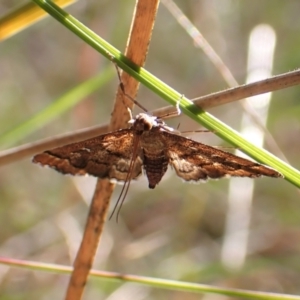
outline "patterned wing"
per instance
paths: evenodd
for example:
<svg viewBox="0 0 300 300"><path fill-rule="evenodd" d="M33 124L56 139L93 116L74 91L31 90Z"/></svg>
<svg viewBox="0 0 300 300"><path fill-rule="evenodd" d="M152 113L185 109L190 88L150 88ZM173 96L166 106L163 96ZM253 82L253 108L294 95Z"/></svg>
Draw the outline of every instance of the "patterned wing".
<svg viewBox="0 0 300 300"><path fill-rule="evenodd" d="M162 132L162 136L166 145L168 150L167 154L169 158L169 162L175 170L178 176L187 181L207 180L209 178L215 179L225 177L233 176L254 178L262 176L277 177L282 177L282 175L276 171L263 165L251 161L234 155L230 153L222 151L210 146L196 142L187 138L166 132Z"/></svg>
<svg viewBox="0 0 300 300"><path fill-rule="evenodd" d="M67 145L43 152L34 156L33 162L48 166L64 174L81 175L92 175L101 178L109 178L124 181L126 178L131 160L132 154L134 132L130 129L124 129L115 132L106 134L80 142ZM132 171L131 177L132 179L136 178L141 174L142 160L139 152Z"/></svg>

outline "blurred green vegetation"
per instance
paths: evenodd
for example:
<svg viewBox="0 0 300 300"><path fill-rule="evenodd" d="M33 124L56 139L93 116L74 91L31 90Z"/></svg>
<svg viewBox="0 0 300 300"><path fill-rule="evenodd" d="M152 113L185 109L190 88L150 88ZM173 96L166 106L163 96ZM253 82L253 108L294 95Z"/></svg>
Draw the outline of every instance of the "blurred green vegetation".
<svg viewBox="0 0 300 300"><path fill-rule="evenodd" d="M94 268L112 271L204 283L227 287L295 294L299 294L300 206L298 190L286 181L264 178L256 180L247 257L244 265L238 270L227 269L221 260L227 204L228 180L212 181L205 184L185 184L170 171L155 190L148 190L145 177L132 184L118 222L113 219L106 224ZM32 164L30 158L0 168L0 255L52 263L71 264L79 244L95 182L94 178L72 178ZM55 101L59 97L88 79L104 71L109 63L96 52L57 22L49 17L1 43L0 48L0 133L4 133ZM240 84L245 83L248 40L250 32L256 25L263 23L271 25L277 36L273 75L298 68L300 35L299 0L232 1L178 0L176 2L212 45L229 67ZM191 98L222 90L227 87L218 72L161 4L150 47L146 68L169 85ZM121 51L125 48L135 1L124 0L112 5L110 1L80 1L65 9ZM118 81L116 77L71 110L31 135L15 141L19 145L28 142L89 126L108 122ZM300 129L299 107L300 87L294 87L273 94L268 123L268 128L292 166L299 169ZM0 294L2 299L61 299L69 279L64 276L0 267ZM92 281L88 286L85 298L106 299L112 292L130 297L131 293L138 299L200 299L200 295L142 287L135 285ZM234 128L239 129L241 110L237 103L209 110L210 112ZM163 101L142 86L137 100L150 110L165 105ZM180 127L181 131L198 129L198 125L185 116L168 121L169 126ZM211 145L217 145L222 142L212 134L199 134L192 137ZM20 2L2 0L0 4L0 18ZM116 188L112 205L119 195L120 187Z"/></svg>

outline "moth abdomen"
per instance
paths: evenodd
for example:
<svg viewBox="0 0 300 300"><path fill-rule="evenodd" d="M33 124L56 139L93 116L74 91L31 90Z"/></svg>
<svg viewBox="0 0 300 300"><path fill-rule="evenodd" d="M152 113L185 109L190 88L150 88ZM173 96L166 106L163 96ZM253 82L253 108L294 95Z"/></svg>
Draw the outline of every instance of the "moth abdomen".
<svg viewBox="0 0 300 300"><path fill-rule="evenodd" d="M143 162L145 171L148 179L150 189L154 189L155 187L161 180L167 170L169 161L168 162L168 157L162 153L159 155L150 155L144 154L144 158Z"/></svg>

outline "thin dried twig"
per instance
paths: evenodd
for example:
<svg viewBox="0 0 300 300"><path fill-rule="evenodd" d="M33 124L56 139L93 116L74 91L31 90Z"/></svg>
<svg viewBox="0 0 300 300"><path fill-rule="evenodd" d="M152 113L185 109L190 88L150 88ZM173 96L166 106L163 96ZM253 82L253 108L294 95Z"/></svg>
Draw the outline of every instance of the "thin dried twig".
<svg viewBox="0 0 300 300"><path fill-rule="evenodd" d="M110 201L111 195L114 189L114 185L108 180L99 179L97 183L95 192L93 197L85 230L81 245L74 263L74 270L71 277L65 300L74 300L81 299L88 276L91 269L94 258L104 225ZM138 65L143 66L145 61L159 2L159 0L138 0L135 10L134 18L125 55ZM110 130L116 130L126 126L130 117L127 107L132 108L133 104L129 99L123 98L123 93L119 87L116 97L114 109L112 115L110 126ZM121 78L123 83L126 88L126 93L135 98L139 83L124 72ZM124 102L128 106L125 108Z"/></svg>
<svg viewBox="0 0 300 300"><path fill-rule="evenodd" d="M246 98L266 93L284 89L292 86L300 84L300 69L293 71L285 73L266 79L252 83L242 85L219 92L215 93L195 99L194 103L201 107L208 107L206 106L212 107L221 105Z"/></svg>
<svg viewBox="0 0 300 300"><path fill-rule="evenodd" d="M294 71L275 76L267 79L233 88L204 96L193 101L194 103L204 109L217 106L222 105L261 94L278 90L280 90L300 84L300 70ZM64 145L69 143L76 142L103 134L109 131L109 124L97 126L79 130L71 133L45 139L32 143L25 144L17 147L6 150L0 152L0 166L31 156L39 152ZM154 115L159 117L168 115L170 118L175 116L176 108L173 106L167 106L150 112ZM126 87L126 93L128 90L126 85Z"/></svg>
<svg viewBox="0 0 300 300"><path fill-rule="evenodd" d="M10 149L4 150L0 152L0 166L2 166L36 154L43 151L61 146L72 143L77 142L103 134L107 133L109 130L109 125L107 124L105 125L99 125L74 131L53 137L46 138L38 141L21 145Z"/></svg>
<svg viewBox="0 0 300 300"><path fill-rule="evenodd" d="M300 70L297 70L274 76L270 78L232 88L207 95L197 98L192 100L194 104L204 109L215 107L233 102L258 95L283 89L291 87L300 84ZM176 108L173 106L168 106L152 111L153 115L157 116L166 115L171 115L171 117L174 117L174 112L176 112Z"/></svg>

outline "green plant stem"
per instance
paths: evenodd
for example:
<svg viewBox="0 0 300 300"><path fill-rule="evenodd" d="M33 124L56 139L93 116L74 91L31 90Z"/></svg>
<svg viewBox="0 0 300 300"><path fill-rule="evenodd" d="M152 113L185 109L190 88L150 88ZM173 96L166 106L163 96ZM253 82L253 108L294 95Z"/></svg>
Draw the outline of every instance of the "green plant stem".
<svg viewBox="0 0 300 300"><path fill-rule="evenodd" d="M300 296L294 295L283 294L253 291L229 288L224 288L203 284L193 283L171 280L141 276L102 271L91 270L90 276L96 278L102 278L106 280L126 282L131 282L145 285L149 287L153 287L166 289L179 290L184 292L203 293L207 293L231 296L234 297L238 297L244 299L269 300L300 300ZM0 262L1 264L34 270L49 272L53 272L57 274L71 274L73 267L54 264L50 264L31 261L26 261L10 258L0 257Z"/></svg>

